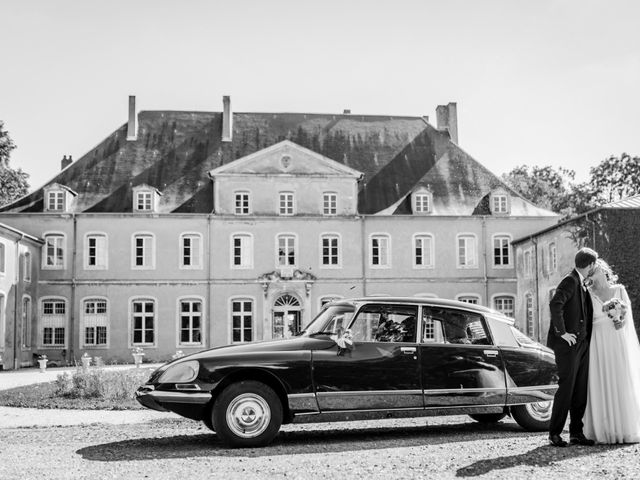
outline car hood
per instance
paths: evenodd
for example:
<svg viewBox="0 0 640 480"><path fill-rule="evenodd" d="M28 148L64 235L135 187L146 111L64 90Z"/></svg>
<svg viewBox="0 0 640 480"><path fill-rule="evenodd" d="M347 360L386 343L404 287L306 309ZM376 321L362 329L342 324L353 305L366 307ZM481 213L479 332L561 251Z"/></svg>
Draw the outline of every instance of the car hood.
<svg viewBox="0 0 640 480"><path fill-rule="evenodd" d="M281 352L305 350L314 350L331 348L336 343L327 337L324 336L320 337L295 337L288 339L272 340L214 347L188 356L191 359L212 358L230 355L243 355L272 352Z"/></svg>

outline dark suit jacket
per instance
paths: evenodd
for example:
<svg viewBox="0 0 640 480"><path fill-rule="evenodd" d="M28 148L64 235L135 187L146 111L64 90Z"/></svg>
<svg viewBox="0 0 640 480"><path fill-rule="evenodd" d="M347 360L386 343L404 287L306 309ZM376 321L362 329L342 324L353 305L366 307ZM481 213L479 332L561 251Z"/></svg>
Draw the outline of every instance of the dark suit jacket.
<svg viewBox="0 0 640 480"><path fill-rule="evenodd" d="M551 321L547 344L552 349L557 342L566 342L559 337L567 332L576 334L578 341L589 339L592 326L592 317L593 309L589 292L583 290L578 272L574 269L570 274L564 277L558 286L553 297L550 302Z"/></svg>

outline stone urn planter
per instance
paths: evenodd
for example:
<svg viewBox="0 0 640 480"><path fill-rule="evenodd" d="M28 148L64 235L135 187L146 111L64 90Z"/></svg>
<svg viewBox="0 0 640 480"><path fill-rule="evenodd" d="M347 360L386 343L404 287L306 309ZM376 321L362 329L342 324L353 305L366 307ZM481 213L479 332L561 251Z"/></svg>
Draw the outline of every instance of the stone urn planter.
<svg viewBox="0 0 640 480"><path fill-rule="evenodd" d="M46 356L47 355L41 355L38 360L40 371L42 373L46 371L47 364L48 360Z"/></svg>
<svg viewBox="0 0 640 480"><path fill-rule="evenodd" d="M136 367L136 368L140 368L144 355L145 355L141 348L138 348L133 350L132 355L134 359L134 363Z"/></svg>
<svg viewBox="0 0 640 480"><path fill-rule="evenodd" d="M90 365L92 360L92 357L88 356L88 354L86 353L81 357L82 367L83 371L88 371Z"/></svg>

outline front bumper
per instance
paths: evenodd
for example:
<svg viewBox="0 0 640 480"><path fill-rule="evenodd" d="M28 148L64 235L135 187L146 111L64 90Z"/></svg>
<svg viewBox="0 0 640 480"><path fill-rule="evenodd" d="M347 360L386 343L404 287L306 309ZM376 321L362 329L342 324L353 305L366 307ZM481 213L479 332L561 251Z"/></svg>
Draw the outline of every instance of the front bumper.
<svg viewBox="0 0 640 480"><path fill-rule="evenodd" d="M210 393L206 392L190 392L168 391L155 390L154 385L142 385L136 392L136 400L142 405L147 408L159 411L174 411L181 406L203 406L210 402L212 397Z"/></svg>

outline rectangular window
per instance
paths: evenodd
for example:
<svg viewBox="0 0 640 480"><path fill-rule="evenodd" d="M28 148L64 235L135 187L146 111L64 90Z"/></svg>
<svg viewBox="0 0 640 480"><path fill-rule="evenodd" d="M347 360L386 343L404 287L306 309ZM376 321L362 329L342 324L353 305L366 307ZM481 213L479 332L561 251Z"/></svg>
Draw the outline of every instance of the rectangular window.
<svg viewBox="0 0 640 480"><path fill-rule="evenodd" d="M339 266L339 237L336 235L326 235L322 237L322 266Z"/></svg>
<svg viewBox="0 0 640 480"><path fill-rule="evenodd" d="M493 241L494 259L494 266L506 266L510 265L510 238L506 236L496 236Z"/></svg>
<svg viewBox="0 0 640 480"><path fill-rule="evenodd" d="M479 297L473 295L470 295L466 296L460 296L458 297L458 301L471 304L479 304Z"/></svg>
<svg viewBox="0 0 640 480"><path fill-rule="evenodd" d="M429 194L415 194L415 213L427 213L430 211Z"/></svg>
<svg viewBox="0 0 640 480"><path fill-rule="evenodd" d="M155 306L153 300L135 300L132 304L132 345L150 345L154 344L155 318Z"/></svg>
<svg viewBox="0 0 640 480"><path fill-rule="evenodd" d="M154 262L153 239L152 235L134 235L134 266L140 268L153 268Z"/></svg>
<svg viewBox="0 0 640 480"><path fill-rule="evenodd" d="M471 235L462 235L458 237L458 267L477 267L477 259L476 238Z"/></svg>
<svg viewBox="0 0 640 480"><path fill-rule="evenodd" d="M86 255L86 263L85 267L89 269L105 269L107 265L107 240L105 235L99 234L94 235L88 235L86 245L87 250Z"/></svg>
<svg viewBox="0 0 640 480"><path fill-rule="evenodd" d="M232 238L232 261L233 267L240 268L250 268L252 265L252 238L248 235L234 235Z"/></svg>
<svg viewBox="0 0 640 480"><path fill-rule="evenodd" d="M108 325L107 304L106 300L100 299L91 299L84 302L83 317L83 321L85 334L84 341L85 346L103 346L107 345L108 337Z"/></svg>
<svg viewBox="0 0 640 480"><path fill-rule="evenodd" d="M44 268L59 269L64 268L64 235L45 235L45 247Z"/></svg>
<svg viewBox="0 0 640 480"><path fill-rule="evenodd" d="M371 265L375 267L386 267L390 265L389 258L389 240L388 236L384 235L375 235L371 237Z"/></svg>
<svg viewBox="0 0 640 480"><path fill-rule="evenodd" d="M31 253L27 251L24 255L23 260L23 268L24 272L23 273L25 282L30 282L31 280L32 260Z"/></svg>
<svg viewBox="0 0 640 480"><path fill-rule="evenodd" d="M291 235L280 235L278 238L278 266L296 266L296 252L295 237Z"/></svg>
<svg viewBox="0 0 640 480"><path fill-rule="evenodd" d="M514 298L510 296L500 296L494 298L494 308L498 311L509 317L514 318L515 313L514 304Z"/></svg>
<svg viewBox="0 0 640 480"><path fill-rule="evenodd" d="M152 192L137 192L136 203L136 209L139 211L152 211Z"/></svg>
<svg viewBox="0 0 640 480"><path fill-rule="evenodd" d="M250 198L248 192L237 192L235 195L235 215L250 215Z"/></svg>
<svg viewBox="0 0 640 480"><path fill-rule="evenodd" d="M556 244L554 243L550 243L549 248L549 263L550 271L553 272L557 271L557 253Z"/></svg>
<svg viewBox="0 0 640 480"><path fill-rule="evenodd" d="M202 267L202 255L201 236L197 234L186 234L181 236L181 248L182 252L181 257L181 267L186 268L192 268L194 269Z"/></svg>
<svg viewBox="0 0 640 480"><path fill-rule="evenodd" d="M523 261L524 276L526 277L530 277L532 273L532 258L531 251L528 250L524 252Z"/></svg>
<svg viewBox="0 0 640 480"><path fill-rule="evenodd" d="M279 195L279 215L294 215L294 196L292 192L281 192Z"/></svg>
<svg viewBox="0 0 640 480"><path fill-rule="evenodd" d="M62 191L50 191L48 194L48 198L47 209L50 211L64 211L64 207L65 193Z"/></svg>
<svg viewBox="0 0 640 480"><path fill-rule="evenodd" d="M187 345L202 344L202 302L199 300L181 300L180 305L179 321L180 323L180 345Z"/></svg>
<svg viewBox="0 0 640 480"><path fill-rule="evenodd" d="M414 238L414 266L426 268L434 266L433 259L433 237L430 235L416 235Z"/></svg>
<svg viewBox="0 0 640 480"><path fill-rule="evenodd" d="M29 348L31 345L31 324L32 320L31 303L31 299L24 297L22 304L21 320L22 346L24 348Z"/></svg>
<svg viewBox="0 0 640 480"><path fill-rule="evenodd" d="M42 304L43 306L41 323L43 330L43 345L50 346L60 347L65 345L66 315L66 303L62 300L45 300Z"/></svg>
<svg viewBox="0 0 640 480"><path fill-rule="evenodd" d="M337 194L328 192L323 194L323 215L337 215Z"/></svg>
<svg viewBox="0 0 640 480"><path fill-rule="evenodd" d="M527 335L533 339L535 331L534 326L534 317L533 300L533 296L530 294L526 294L525 299L525 305L526 323Z"/></svg>
<svg viewBox="0 0 640 480"><path fill-rule="evenodd" d="M492 208L493 213L507 213L507 195L495 195L491 198L493 203Z"/></svg>
<svg viewBox="0 0 640 480"><path fill-rule="evenodd" d="M0 243L0 273L4 273L6 272L5 268L6 268L5 247L4 243Z"/></svg>
<svg viewBox="0 0 640 480"><path fill-rule="evenodd" d="M252 300L246 299L240 299L232 301L232 342L248 342L252 341L253 309L253 304Z"/></svg>

